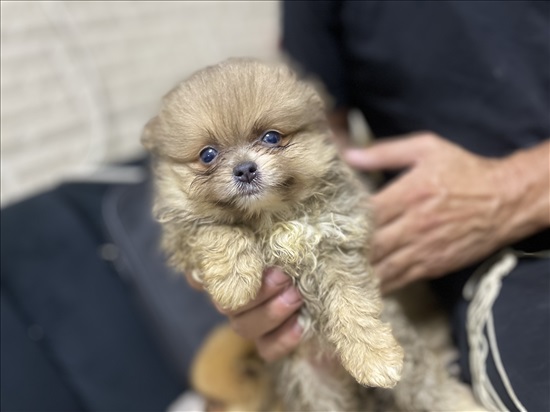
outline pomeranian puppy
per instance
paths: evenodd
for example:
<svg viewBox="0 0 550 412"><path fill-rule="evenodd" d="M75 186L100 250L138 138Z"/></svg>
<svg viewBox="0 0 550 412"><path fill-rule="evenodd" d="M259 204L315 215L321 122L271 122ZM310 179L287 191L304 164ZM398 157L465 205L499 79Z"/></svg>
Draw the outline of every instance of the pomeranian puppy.
<svg viewBox="0 0 550 412"><path fill-rule="evenodd" d="M197 72L166 95L159 114L146 125L142 140L145 147L154 155L157 194L153 213L163 226L162 245L175 269L193 276L220 306L234 310L254 299L260 287L264 268L279 266L293 279L303 297L304 305L301 317L304 327L303 341L294 353L274 366L275 380L286 410L358 410L392 404L401 409L424 410L447 410L465 407L447 399L459 384L446 376L442 368L431 362L397 303L387 300L384 310L377 282L367 260L369 240L368 192L352 170L340 158L332 141L322 98L310 84L301 80L285 65L264 63L248 59L232 59ZM401 381L391 392L382 391L373 403L367 400L373 391L364 388L391 388ZM334 356L338 359L338 367L322 368L322 358ZM406 347L407 358L392 332L389 321L393 322L396 335Z"/></svg>

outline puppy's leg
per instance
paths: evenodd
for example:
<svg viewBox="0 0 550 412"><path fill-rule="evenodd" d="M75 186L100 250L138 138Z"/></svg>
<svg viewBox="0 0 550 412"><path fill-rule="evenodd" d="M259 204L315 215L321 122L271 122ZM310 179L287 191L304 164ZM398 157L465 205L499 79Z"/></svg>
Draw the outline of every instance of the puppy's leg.
<svg viewBox="0 0 550 412"><path fill-rule="evenodd" d="M191 246L192 251L195 255L195 261L198 268L200 278L205 288L214 300L223 308L234 310L246 304L255 297L261 285L262 272L264 267L256 242L252 233L239 228L229 227L209 227L202 231Z"/></svg>
<svg viewBox="0 0 550 412"><path fill-rule="evenodd" d="M380 319L382 304L376 282L360 251L347 251L324 261L319 269L324 272L319 284L319 294L326 315L322 333L335 348L345 369L363 386L389 388L395 386L400 379L403 363L403 351L393 335L389 324L383 323Z"/></svg>

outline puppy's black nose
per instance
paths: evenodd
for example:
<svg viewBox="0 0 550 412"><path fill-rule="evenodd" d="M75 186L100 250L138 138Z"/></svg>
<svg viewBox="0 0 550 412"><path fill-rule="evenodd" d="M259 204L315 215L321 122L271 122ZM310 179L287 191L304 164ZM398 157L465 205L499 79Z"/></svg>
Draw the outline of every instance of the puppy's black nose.
<svg viewBox="0 0 550 412"><path fill-rule="evenodd" d="M249 162L244 162L238 165L233 169L233 173L237 180L241 182L250 183L256 178L257 174L257 166L255 162L247 161Z"/></svg>

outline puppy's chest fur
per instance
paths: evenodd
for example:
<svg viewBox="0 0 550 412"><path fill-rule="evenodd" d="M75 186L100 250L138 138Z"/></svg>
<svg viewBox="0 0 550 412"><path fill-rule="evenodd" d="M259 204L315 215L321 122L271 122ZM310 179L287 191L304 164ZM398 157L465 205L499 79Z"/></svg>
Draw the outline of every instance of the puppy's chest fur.
<svg viewBox="0 0 550 412"><path fill-rule="evenodd" d="M190 209L185 220L165 222L165 248L171 256L172 264L203 282L222 278L227 289L261 281L261 272L268 267L277 266L290 276L298 287L306 303L306 318L317 318L321 313L320 295L350 267L358 267L364 273L369 230L368 211L364 208L367 204L367 192L361 183L353 177L345 168L346 181L321 184L316 188L315 194L291 206L282 214L251 218L238 218L232 224L198 223L197 217ZM223 299L228 295L220 287L209 291L216 293ZM233 296L226 302L232 305L245 296ZM252 286L248 291L250 295L254 295Z"/></svg>
<svg viewBox="0 0 550 412"><path fill-rule="evenodd" d="M346 216L336 212L326 211L315 217L303 216L295 219L278 222L264 230L260 229L256 234L263 251L264 262L268 266L279 266L294 279L300 279L321 268L323 258L329 258L331 254L338 253L340 249L360 248L365 244L364 229L365 224L358 217Z"/></svg>

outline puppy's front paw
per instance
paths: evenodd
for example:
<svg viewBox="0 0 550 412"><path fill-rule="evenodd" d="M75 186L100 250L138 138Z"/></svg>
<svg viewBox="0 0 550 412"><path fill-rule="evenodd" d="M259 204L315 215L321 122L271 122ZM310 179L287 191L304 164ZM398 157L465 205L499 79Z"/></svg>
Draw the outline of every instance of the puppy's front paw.
<svg viewBox="0 0 550 412"><path fill-rule="evenodd" d="M232 274L209 284L206 288L213 300L219 304L224 309L235 310L245 305L255 298L261 286L261 275Z"/></svg>
<svg viewBox="0 0 550 412"><path fill-rule="evenodd" d="M345 349L341 353L341 359L343 367L362 385L372 387L391 388L395 386L400 379L403 366L403 350L393 338L389 345L382 347L370 347L363 342L348 342Z"/></svg>

